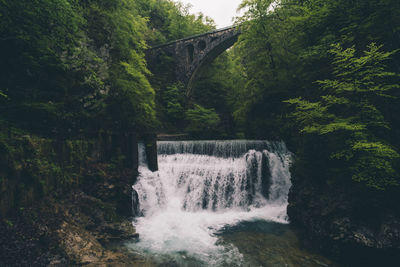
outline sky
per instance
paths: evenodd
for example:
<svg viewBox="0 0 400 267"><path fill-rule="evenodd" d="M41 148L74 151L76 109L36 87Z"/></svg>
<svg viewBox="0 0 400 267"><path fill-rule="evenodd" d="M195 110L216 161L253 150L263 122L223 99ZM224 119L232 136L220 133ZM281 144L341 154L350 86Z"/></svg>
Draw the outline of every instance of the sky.
<svg viewBox="0 0 400 267"><path fill-rule="evenodd" d="M238 6L243 0L178 0L184 4L192 4L191 13L196 13L201 12L205 15L211 17L215 22L218 28L229 26L233 24L232 18L239 15L236 11Z"/></svg>

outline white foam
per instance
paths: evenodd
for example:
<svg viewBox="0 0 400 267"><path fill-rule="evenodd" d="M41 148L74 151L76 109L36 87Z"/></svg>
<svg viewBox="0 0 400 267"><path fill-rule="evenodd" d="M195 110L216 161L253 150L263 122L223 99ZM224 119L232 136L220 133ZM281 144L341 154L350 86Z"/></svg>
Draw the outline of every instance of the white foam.
<svg viewBox="0 0 400 267"><path fill-rule="evenodd" d="M222 255L226 255L224 262L228 260L240 261L241 256L236 248L219 245L216 233L228 225L234 225L243 221L265 220L281 223L287 223L286 207L288 191L290 187L290 175L289 171L290 153L286 150L275 152L251 150L240 158L187 154L159 155L159 172L152 173L144 166L140 167L140 177L134 187L138 194L141 207L144 217L137 218L134 223L141 240L133 246L158 254L166 254L184 252L211 265L218 265ZM263 193L263 179L269 179L269 186L268 199ZM268 177L265 177L263 159L268 161Z"/></svg>

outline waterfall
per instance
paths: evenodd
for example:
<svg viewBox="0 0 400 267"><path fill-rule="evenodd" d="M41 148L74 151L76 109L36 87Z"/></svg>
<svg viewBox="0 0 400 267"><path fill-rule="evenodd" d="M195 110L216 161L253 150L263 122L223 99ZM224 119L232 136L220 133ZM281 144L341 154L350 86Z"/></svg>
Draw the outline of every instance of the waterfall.
<svg viewBox="0 0 400 267"><path fill-rule="evenodd" d="M261 151L265 149L272 151L280 151L283 153L287 153L287 149L284 142L273 142L256 140L256 141L245 140L241 140L221 141L215 140L217 141L181 141L177 142L163 141L157 143L158 150L159 154L165 154L169 155L174 154L196 154L213 156L220 157L233 157L237 158L242 156L250 150L254 150Z"/></svg>
<svg viewBox="0 0 400 267"><path fill-rule="evenodd" d="M282 223L287 223L286 209L288 192L291 185L289 169L291 155L283 142L251 141L236 141L195 141L161 142L157 143L159 155L158 159L159 171L152 173L146 168L145 164L141 164L138 182L133 186L138 194L142 217L137 219L135 223L137 229L141 236L141 240L136 246L162 253L179 252L185 251L204 260L217 253L232 253L232 249L228 251L217 244L217 238L215 234L223 227L247 220L264 220Z"/></svg>

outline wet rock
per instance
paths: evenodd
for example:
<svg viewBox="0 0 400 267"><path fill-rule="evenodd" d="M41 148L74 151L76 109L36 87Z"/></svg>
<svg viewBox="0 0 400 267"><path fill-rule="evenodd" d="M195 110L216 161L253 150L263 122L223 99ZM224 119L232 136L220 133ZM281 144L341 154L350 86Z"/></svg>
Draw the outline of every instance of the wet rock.
<svg viewBox="0 0 400 267"><path fill-rule="evenodd" d="M134 227L131 222L127 221L124 221L124 222L112 224L105 224L99 227L97 231L97 238L101 243L105 244L107 243L119 241L119 242L138 238L139 234L136 231Z"/></svg>
<svg viewBox="0 0 400 267"><path fill-rule="evenodd" d="M98 164L92 166L92 169L87 173L83 187L83 192L104 202L109 204L114 207L117 214L127 218L132 217L132 196L132 182L137 174L135 171L127 169L123 172L115 173L110 172L107 165Z"/></svg>
<svg viewBox="0 0 400 267"><path fill-rule="evenodd" d="M269 193L272 181L271 180L271 176L269 159L264 152L262 155L262 192L263 196L267 199L269 199Z"/></svg>
<svg viewBox="0 0 400 267"><path fill-rule="evenodd" d="M79 227L70 224L66 222L64 222L58 231L59 236L61 243L61 248L65 251L68 256L73 262L81 264L85 264L92 263L100 261L103 256L104 252L103 248L93 235L92 235L87 231Z"/></svg>
<svg viewBox="0 0 400 267"><path fill-rule="evenodd" d="M150 262L135 255L129 251L123 249L122 241L138 239L138 235L130 220L118 215L114 206L78 191L72 193L63 200L54 201L49 199L39 207L35 207L10 221L0 220L0 266L120 266L153 266ZM110 247L110 243L117 243L117 246Z"/></svg>
<svg viewBox="0 0 400 267"><path fill-rule="evenodd" d="M308 177L304 177L295 172L291 174L293 185L289 194L288 214L292 225L296 226L303 234L303 241L305 245L315 248L351 266L394 266L393 262L400 262L400 209L394 205L396 197L390 192L381 192L368 189L362 184L351 181L339 181L328 183Z"/></svg>
<svg viewBox="0 0 400 267"><path fill-rule="evenodd" d="M132 188L132 215L133 217L137 217L142 216L140 209L139 196L136 190Z"/></svg>
<svg viewBox="0 0 400 267"><path fill-rule="evenodd" d="M60 240L60 246L74 264L86 266L122 266L134 265L137 259L128 253L122 253L118 251L108 249L99 242L98 237L100 236L104 237L103 242L119 241L125 239L129 239L136 235L134 228L126 223L119 225L109 225L101 229L105 231L104 233L94 232L90 232L79 226L74 225L70 223L65 222L62 223L58 232Z"/></svg>

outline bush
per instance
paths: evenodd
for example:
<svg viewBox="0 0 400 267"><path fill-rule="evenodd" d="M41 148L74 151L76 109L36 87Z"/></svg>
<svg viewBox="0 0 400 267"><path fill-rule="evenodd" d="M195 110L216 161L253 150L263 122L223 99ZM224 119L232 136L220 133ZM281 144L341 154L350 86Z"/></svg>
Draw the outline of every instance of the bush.
<svg viewBox="0 0 400 267"><path fill-rule="evenodd" d="M189 109L186 113L186 120L189 121L185 131L194 136L199 137L209 137L215 135L218 131L218 126L220 123L220 119L218 115L214 109L207 109L199 105L195 104L194 109Z"/></svg>

